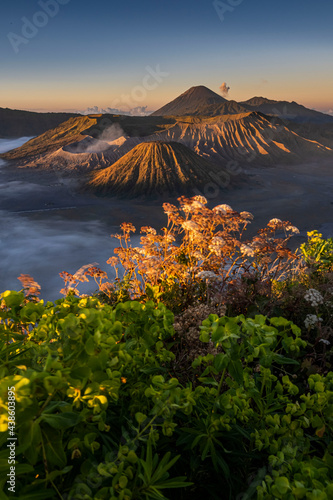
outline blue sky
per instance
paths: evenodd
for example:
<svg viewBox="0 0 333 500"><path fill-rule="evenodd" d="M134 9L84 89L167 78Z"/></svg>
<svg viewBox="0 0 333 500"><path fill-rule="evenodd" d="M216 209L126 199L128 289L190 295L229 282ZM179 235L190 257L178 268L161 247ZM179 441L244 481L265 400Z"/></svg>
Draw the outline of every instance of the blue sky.
<svg viewBox="0 0 333 500"><path fill-rule="evenodd" d="M96 0L24 0L4 0L0 7L0 107L46 110L82 110L93 106L128 110L132 108L153 110L171 100L191 86L202 84L217 92L224 80L230 86L229 99L244 100L256 95L282 100L294 100L308 106L326 111L333 110L333 31L332 27L333 4L324 0L273 1L269 0L228 0L218 2L199 0L148 0L119 2ZM53 17L44 12L49 8L56 13ZM33 24L28 29L24 18Z"/></svg>

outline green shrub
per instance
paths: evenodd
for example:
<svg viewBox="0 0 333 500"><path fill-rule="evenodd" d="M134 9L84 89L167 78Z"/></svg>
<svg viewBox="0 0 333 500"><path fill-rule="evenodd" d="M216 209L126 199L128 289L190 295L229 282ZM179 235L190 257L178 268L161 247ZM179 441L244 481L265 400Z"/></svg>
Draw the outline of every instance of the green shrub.
<svg viewBox="0 0 333 500"><path fill-rule="evenodd" d="M285 319L260 316L250 319L243 316L232 318L210 315L203 323L200 336L203 343L211 342L218 354L197 357L193 363L194 384L181 385L173 375L174 345L173 314L161 303L128 301L113 308L95 298L70 295L54 304L27 300L19 292L5 292L1 297L0 320L0 432L0 471L8 471L8 409L7 405L8 387L16 394L16 493L9 498L25 499L52 498L95 500L109 499L138 500L154 499L220 498L222 490L225 498L330 498L332 475L333 374L303 377L299 365L306 343L301 337L299 328ZM5 473L1 477L1 487L7 492Z"/></svg>
<svg viewBox="0 0 333 500"><path fill-rule="evenodd" d="M322 234L315 230L316 231L308 232L308 241L302 244L300 248L302 256L306 263L313 271L318 272L331 272L333 269L333 239L331 238L323 239Z"/></svg>

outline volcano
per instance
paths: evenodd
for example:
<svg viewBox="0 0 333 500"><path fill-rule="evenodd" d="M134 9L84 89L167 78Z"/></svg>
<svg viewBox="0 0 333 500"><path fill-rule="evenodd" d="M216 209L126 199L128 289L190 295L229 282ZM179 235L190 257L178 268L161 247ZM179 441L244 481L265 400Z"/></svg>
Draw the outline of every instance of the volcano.
<svg viewBox="0 0 333 500"><path fill-rule="evenodd" d="M204 86L197 86L191 88L172 101L150 115L151 116L216 116L222 114L229 114L247 112L246 108L241 106L234 101L229 101L211 90Z"/></svg>
<svg viewBox="0 0 333 500"><path fill-rule="evenodd" d="M176 142L165 142L153 141L139 144L110 167L93 173L91 178L87 185L88 189L103 195L117 195L129 197L143 196L148 197L159 195L171 196L194 193L199 189L212 182L223 178L224 172L222 168L201 157L184 145Z"/></svg>

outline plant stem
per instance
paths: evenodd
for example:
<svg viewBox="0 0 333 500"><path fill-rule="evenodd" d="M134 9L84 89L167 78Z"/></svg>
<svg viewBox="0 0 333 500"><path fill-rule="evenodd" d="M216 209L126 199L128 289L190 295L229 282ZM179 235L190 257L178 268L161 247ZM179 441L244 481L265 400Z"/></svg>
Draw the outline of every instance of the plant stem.
<svg viewBox="0 0 333 500"><path fill-rule="evenodd" d="M226 369L227 368L224 368L222 374L221 379L220 379L217 391L217 394L215 400L215 404L216 402L218 397L219 397L222 386L224 380Z"/></svg>

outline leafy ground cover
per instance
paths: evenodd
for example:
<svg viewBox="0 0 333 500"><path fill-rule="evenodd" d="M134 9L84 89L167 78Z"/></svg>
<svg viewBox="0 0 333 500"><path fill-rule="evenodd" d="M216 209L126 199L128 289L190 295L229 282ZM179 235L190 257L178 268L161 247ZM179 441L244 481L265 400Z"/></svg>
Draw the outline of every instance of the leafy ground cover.
<svg viewBox="0 0 333 500"><path fill-rule="evenodd" d="M14 498L22 500L51 498L97 500L220 498L233 499L329 499L333 497L333 379L332 364L333 242L314 231L296 253L287 248L289 238L298 231L289 223L274 219L252 239L244 239L244 232L253 216L246 212L239 214L224 204L209 210L202 196L190 199L180 198L180 209L166 204L169 223L160 236L153 228L145 228L140 247L132 248L130 242L131 224L123 224L120 245L110 263L118 269L120 263L124 271L113 283L98 268L84 268L74 276L64 272L64 298L46 304L38 298L39 286L29 276L21 276L22 292L6 291L0 295L0 467L1 499ZM16 437L15 492L8 491L8 435L14 415ZM80 296L79 283L93 276L99 288L95 296ZM15 395L15 410L9 403Z"/></svg>

